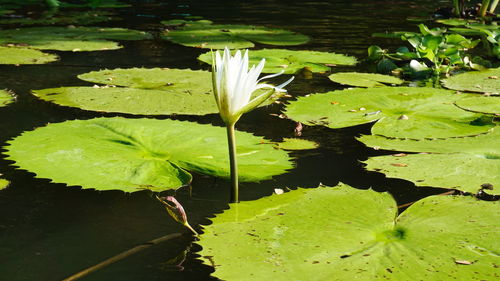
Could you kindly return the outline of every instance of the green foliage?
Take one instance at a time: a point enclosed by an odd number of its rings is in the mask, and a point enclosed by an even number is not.
[[[376,46],[371,46],[368,50],[368,60],[377,64],[378,71],[382,73],[388,73],[394,70],[398,66],[393,62],[404,63],[402,69],[403,73],[413,78],[422,78],[443,73],[447,73],[454,68],[467,67],[468,58],[466,58],[466,51],[475,47],[481,40],[471,40],[459,34],[447,34],[445,29],[438,28],[430,29],[426,26],[420,23],[419,27],[420,33],[410,32],[398,32],[393,34],[410,44],[412,51],[406,47],[400,47],[393,54]]]
[[[477,97],[470,97],[458,100],[454,103],[459,107],[468,111],[481,113],[486,114],[490,114],[500,116],[500,97],[494,96],[489,97],[487,96],[481,96]]]
[[[212,219],[212,224],[206,226],[199,242],[203,248],[200,255],[206,264],[215,266],[214,276],[224,280],[310,280],[312,275],[317,280],[350,280],[355,276],[356,280],[408,280],[408,275],[413,280],[485,280],[494,279],[500,244],[497,240],[498,202],[479,201],[473,198],[460,196],[430,196],[415,203],[397,217],[396,203],[389,194],[366,190],[358,190],[342,184],[333,188],[298,189],[281,195],[275,195],[254,201],[233,204],[230,209]]]
[[[0,191],[4,189],[9,185],[9,181],[5,179],[1,178],[0,179]]]
[[[161,191],[176,188],[190,183],[192,177],[187,171],[225,178],[229,177],[229,160],[227,154],[225,128],[180,121],[146,119],[99,118],[87,120],[77,120],[51,124],[23,134],[8,142],[7,151],[8,159],[15,161],[17,166],[32,172],[41,178],[48,178],[55,182],[99,190],[119,190],[131,192],[147,189],[155,191]],[[237,148],[241,181],[258,181],[268,179],[275,175],[281,174],[293,167],[286,152],[274,149],[272,145],[263,143],[261,138],[242,132],[237,132],[238,141]]]
[[[56,55],[46,53],[36,50],[27,48],[17,47],[4,47],[0,46],[0,64],[13,64],[17,65],[24,64],[43,64],[56,61],[60,58]]]
[[[365,87],[382,87],[387,86],[384,84],[391,84],[398,85],[403,83],[403,80],[392,76],[372,73],[345,72],[340,72],[329,75],[328,77],[331,81],[350,86]]]
[[[94,24],[111,20],[116,19],[116,18],[111,16],[112,13],[104,11],[94,11],[88,12],[82,11],[74,12],[66,11],[62,13],[47,17],[35,18],[28,17],[26,18],[14,18],[0,19],[0,24],[32,25],[69,25],[73,24],[84,25]]]
[[[339,128],[364,124],[376,121],[371,130],[373,134],[377,134],[392,137],[421,139],[426,138],[441,138],[471,135],[485,132],[494,126],[491,119],[480,114],[464,111],[455,106],[452,102],[469,95],[458,95],[448,90],[429,88],[401,87],[381,87],[383,88],[351,89],[301,97],[287,105],[284,113],[290,118],[308,125],[321,125],[333,128]]]
[[[319,144],[313,141],[303,139],[293,138],[283,138],[282,142],[274,143],[275,145],[278,149],[291,150],[305,150],[314,149],[319,147]]]
[[[263,49],[249,52],[249,65],[253,64],[257,65],[262,59],[267,59],[263,71],[265,73],[276,73],[282,71],[288,74],[293,74],[298,72],[303,69],[313,72],[326,72],[330,71],[330,66],[337,65],[355,65],[357,62],[356,58],[349,56],[329,52],[309,51],[298,51],[282,49]],[[198,59],[208,64],[212,64],[212,55],[210,51],[199,56]]]
[[[169,29],[164,32],[161,37],[172,42],[186,46],[211,49],[222,49],[226,47],[233,49],[240,49],[253,47],[255,43],[280,46],[290,46],[303,44],[309,41],[309,37],[301,34],[281,29],[274,29],[263,27],[247,25],[227,25],[213,24],[209,21],[185,21],[180,26],[178,21],[173,24],[177,26],[175,29]]]
[[[0,107],[6,106],[7,105],[14,101],[14,96],[9,92],[5,90],[0,90]]]

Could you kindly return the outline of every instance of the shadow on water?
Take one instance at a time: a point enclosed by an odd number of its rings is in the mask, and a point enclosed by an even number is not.
[[[11,181],[11,186],[0,192],[0,265],[1,279],[10,281],[59,280],[134,246],[169,233],[177,232],[186,233],[183,237],[155,246],[86,277],[81,280],[210,280],[211,267],[201,264],[195,253],[200,250],[186,230],[169,218],[158,202],[147,191],[127,194],[117,191],[100,192],[71,187],[36,178],[31,172],[15,169],[3,153],[0,162],[0,172]],[[406,21],[406,16],[416,12],[424,13],[433,10],[434,1],[373,1],[261,1],[133,1],[134,8],[116,10],[123,19],[100,25],[126,27],[147,31],[156,35],[155,39],[132,42],[122,42],[124,49],[112,51],[75,53],[69,52],[55,52],[61,57],[60,61],[46,65],[26,66],[0,65],[0,88],[12,89],[17,94],[17,101],[8,107],[0,108],[0,143],[2,147],[9,140],[25,131],[51,123],[74,119],[86,119],[103,116],[135,116],[91,112],[67,107],[63,107],[39,100],[30,94],[30,90],[64,86],[92,85],[76,78],[78,74],[105,68],[130,67],[159,67],[209,69],[195,58],[205,50],[180,46],[158,39],[158,33],[162,28],[159,21],[185,14],[200,16],[218,23],[251,24],[290,29],[310,36],[314,39],[305,45],[290,47],[297,50],[306,49],[337,52],[363,58],[369,45],[378,44],[389,46],[396,43],[390,40],[370,37],[370,33],[391,30],[412,30],[414,25]],[[303,137],[321,143],[318,150],[291,152],[296,161],[296,167],[288,173],[260,183],[242,183],[241,200],[251,200],[270,195],[275,188],[315,187],[320,183],[328,185],[344,182],[357,188],[391,192],[399,204],[410,202],[431,194],[440,193],[438,189],[419,189],[407,181],[385,178],[382,174],[365,171],[361,162],[370,156],[387,153],[370,149],[355,140],[356,136],[369,133],[370,125],[334,130],[326,128],[304,126]],[[195,173],[191,197],[186,190],[177,191],[177,197],[187,211],[191,225],[200,230],[199,224],[210,224],[209,218],[227,208],[228,182]],[[293,136],[295,124],[292,120],[276,118],[283,106],[273,105],[246,114],[237,125],[237,129],[250,132],[274,140]],[[315,75],[310,80],[298,75],[295,82],[289,88],[290,95],[297,96],[339,89],[323,75]],[[162,116],[154,118],[170,118],[222,125],[216,114],[199,117],[181,116]],[[355,67],[342,67],[333,70],[367,70],[362,65]]]

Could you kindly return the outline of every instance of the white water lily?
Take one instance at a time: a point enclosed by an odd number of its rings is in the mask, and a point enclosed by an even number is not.
[[[221,56],[217,50],[213,59],[212,70],[213,88],[220,115],[227,128],[230,168],[231,185],[230,194],[230,200],[233,204],[239,202],[238,174],[237,161],[236,141],[234,128],[236,123],[242,114],[252,110],[269,98],[274,92],[287,92],[282,88],[293,80],[293,77],[279,86],[275,86],[259,82],[264,79],[274,77],[282,74],[283,72],[258,78],[264,68],[265,60],[263,58],[257,66],[253,66],[249,69],[248,49],[242,57],[241,51],[237,51],[235,55],[231,56],[229,49],[225,48],[223,56]],[[267,92],[263,93],[252,99],[252,95],[256,90],[268,88]]]
[[[243,113],[250,111],[258,106],[267,99],[275,92],[287,92],[282,88],[293,80],[293,77],[279,86],[275,86],[259,82],[265,79],[274,77],[282,74],[284,72],[265,76],[259,79],[258,78],[264,68],[265,60],[263,58],[257,66],[253,66],[249,69],[248,49],[242,57],[241,51],[237,51],[235,55],[231,56],[229,49],[225,48],[222,58],[217,50],[212,66],[212,72],[214,93],[221,117],[226,124],[232,124],[236,123]],[[268,91],[252,99],[252,95],[255,91],[264,88],[268,88]]]

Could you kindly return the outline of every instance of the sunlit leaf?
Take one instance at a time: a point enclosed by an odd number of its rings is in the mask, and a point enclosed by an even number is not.
[[[9,181],[5,179],[1,178],[0,179],[0,190],[2,190],[6,188],[9,184]]]
[[[426,138],[441,138],[472,135],[485,132],[494,126],[492,118],[479,114],[462,110],[454,105],[454,101],[468,95],[458,95],[451,91],[441,89],[408,87],[382,87],[384,88],[351,89],[301,97],[287,105],[284,114],[294,120],[309,125],[321,125],[333,128],[339,128],[358,125],[377,121],[372,128],[372,133],[390,137],[411,138],[419,139]]]
[[[199,254],[205,263],[214,267],[214,276],[223,280],[312,280],[336,280],[341,281],[354,279],[370,281],[385,280],[399,281],[404,280],[494,280],[497,272],[498,256],[500,249],[497,224],[500,217],[498,202],[488,202],[461,196],[430,196],[415,203],[397,217],[396,203],[389,194],[366,190],[358,190],[345,185],[332,188],[300,189],[279,195],[275,195],[258,200],[231,205],[230,209],[212,219],[213,224],[206,226],[199,242],[203,248]]]
[[[465,110],[487,114],[500,115],[500,97],[496,96],[490,96],[492,97],[484,96],[475,96],[473,97],[469,97],[457,100],[455,103],[457,106]]]
[[[283,138],[283,142],[276,143],[276,147],[280,149],[289,150],[303,150],[314,149],[319,147],[319,144],[313,141],[303,139],[293,138]]]
[[[29,25],[68,25],[72,24],[85,25],[94,24],[98,23],[112,20],[117,18],[112,17],[113,13],[108,12],[104,11],[94,11],[86,12],[80,11],[76,12],[66,11],[64,13],[55,15],[50,17],[35,18],[23,17],[16,18],[0,19],[0,24],[6,24]]]
[[[398,85],[403,83],[403,80],[396,77],[387,75],[372,73],[345,72],[344,72],[340,72],[332,74],[327,77],[334,82],[342,84],[351,86],[364,87],[383,87],[387,84],[393,84]]]
[[[299,51],[280,49],[262,49],[262,50],[249,51],[249,59],[250,65],[254,64],[257,65],[262,59],[266,59],[265,67],[264,67],[263,72],[268,73],[276,73],[282,71],[285,73],[292,74],[297,72],[305,68],[309,71],[314,72],[325,72],[330,71],[330,67],[336,65],[355,65],[357,62],[356,58],[344,55],[334,53],[313,51]],[[208,52],[199,56],[198,59],[209,64],[212,64],[212,56],[211,52]]]
[[[77,120],[51,124],[25,133],[8,142],[6,149],[7,159],[15,161],[15,165],[32,172],[41,178],[48,178],[55,182],[99,190],[119,190],[131,192],[147,189],[158,191],[176,188],[189,183],[191,179],[190,171],[218,177],[229,178],[229,163],[225,128],[182,121],[146,119],[99,118],[88,120]],[[264,144],[261,138],[242,132],[237,132],[237,147],[241,181],[260,181],[282,173],[291,168],[292,164],[286,152],[274,148],[269,144]]]
[[[59,60],[57,55],[45,53],[40,51],[27,48],[13,47],[4,47],[0,46],[0,64],[42,64],[51,62]]]

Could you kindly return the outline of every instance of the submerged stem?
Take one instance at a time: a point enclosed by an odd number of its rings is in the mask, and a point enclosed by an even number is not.
[[[236,149],[235,128],[235,124],[227,124],[227,132],[230,166],[231,186],[230,193],[230,203],[238,203],[239,201],[238,173],[237,160]]]

